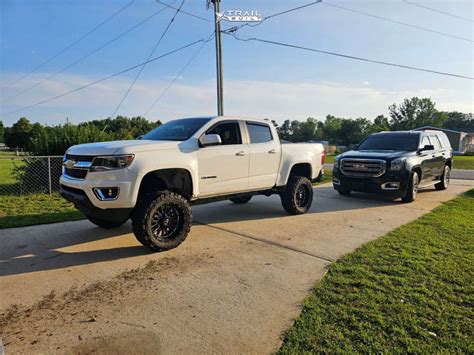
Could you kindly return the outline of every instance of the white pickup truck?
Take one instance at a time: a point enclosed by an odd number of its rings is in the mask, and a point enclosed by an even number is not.
[[[312,181],[322,177],[325,154],[322,144],[281,144],[274,126],[270,121],[220,116],[177,119],[164,124],[136,140],[105,142],[76,145],[68,149],[64,157],[63,173],[60,179],[60,193],[86,215],[91,222],[101,227],[110,228],[124,224],[130,217],[135,237],[144,245],[156,251],[171,249],[183,242],[191,229],[192,217],[190,205],[227,199],[240,205],[249,202],[253,195],[266,195],[279,194],[284,209],[291,214],[302,214],[307,212],[313,201]]]

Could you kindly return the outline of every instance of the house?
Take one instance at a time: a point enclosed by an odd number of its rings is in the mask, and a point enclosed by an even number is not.
[[[417,128],[414,130],[421,130],[419,131],[428,130],[436,130],[444,132],[447,136],[449,140],[454,154],[464,154],[468,152],[474,152],[474,132],[465,132],[461,131],[435,127],[431,126],[425,126],[423,127]]]

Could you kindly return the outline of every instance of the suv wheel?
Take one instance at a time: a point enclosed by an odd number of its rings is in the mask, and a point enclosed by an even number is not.
[[[443,173],[441,177],[441,182],[435,184],[435,188],[438,190],[443,190],[447,189],[450,181],[450,167],[447,165],[445,165]]]
[[[128,220],[128,218],[122,221],[111,221],[98,218],[88,215],[86,215],[86,218],[92,223],[102,228],[109,229],[121,226],[122,225]]]
[[[189,233],[192,222],[192,213],[188,201],[182,196],[176,193],[164,191],[157,194],[149,196],[138,204],[132,216],[132,224],[133,232],[138,241],[154,251],[162,251],[171,249],[176,247],[184,241]]]
[[[310,208],[313,200],[313,188],[311,183],[309,179],[305,177],[297,176],[292,176],[289,180],[284,192],[280,195],[283,208],[290,214],[294,214],[294,215],[306,213]]]
[[[402,201],[405,202],[412,202],[416,199],[417,191],[418,193],[419,180],[419,176],[417,172],[412,172],[408,183],[406,195],[402,197]]]
[[[247,203],[251,200],[252,196],[243,196],[245,197],[240,197],[230,198],[229,200],[234,203],[237,204],[243,204]]]

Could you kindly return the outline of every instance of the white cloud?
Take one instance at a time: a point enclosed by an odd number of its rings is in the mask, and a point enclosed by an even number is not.
[[[472,92],[461,99],[455,89],[431,88],[403,91],[385,90],[363,82],[359,84],[324,82],[312,83],[247,80],[228,80],[224,82],[225,112],[229,115],[270,118],[281,122],[285,119],[303,119],[309,116],[322,119],[328,114],[347,117],[364,117],[373,118],[380,114],[387,114],[387,106],[395,102],[400,102],[407,96],[431,97],[437,104],[438,109],[473,112]],[[64,122],[66,117],[75,122],[100,118],[110,116],[131,82],[130,78],[123,77],[112,79],[33,108],[2,118],[9,125],[23,115],[34,121],[52,124]],[[149,119],[159,119],[165,121],[175,117],[215,114],[215,85],[213,79],[191,84],[178,80],[149,115]],[[40,86],[2,106],[3,113],[13,110],[89,83],[98,79],[94,77],[74,75],[63,75],[55,81],[47,82]],[[118,113],[130,116],[143,114],[167,86],[170,80],[147,81],[137,82]],[[7,102],[5,98],[34,84],[44,74],[29,77],[8,90],[2,91],[2,103]]]

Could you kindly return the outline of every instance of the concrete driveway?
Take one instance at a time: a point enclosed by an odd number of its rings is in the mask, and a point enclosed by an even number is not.
[[[104,231],[85,221],[63,223],[0,231],[0,330],[7,353],[30,352],[121,352],[130,351],[146,353],[270,353],[278,348],[283,333],[299,313],[302,303],[314,282],[323,276],[328,265],[341,256],[401,225],[421,216],[440,204],[473,187],[473,180],[454,180],[447,191],[421,191],[416,202],[409,204],[387,200],[364,194],[354,194],[349,197],[339,196],[328,183],[315,188],[313,207],[307,215],[289,216],[283,211],[278,196],[253,198],[246,206],[225,202],[193,207],[195,224],[189,237],[179,248],[163,253],[150,253],[135,241],[129,224],[117,229]]]

